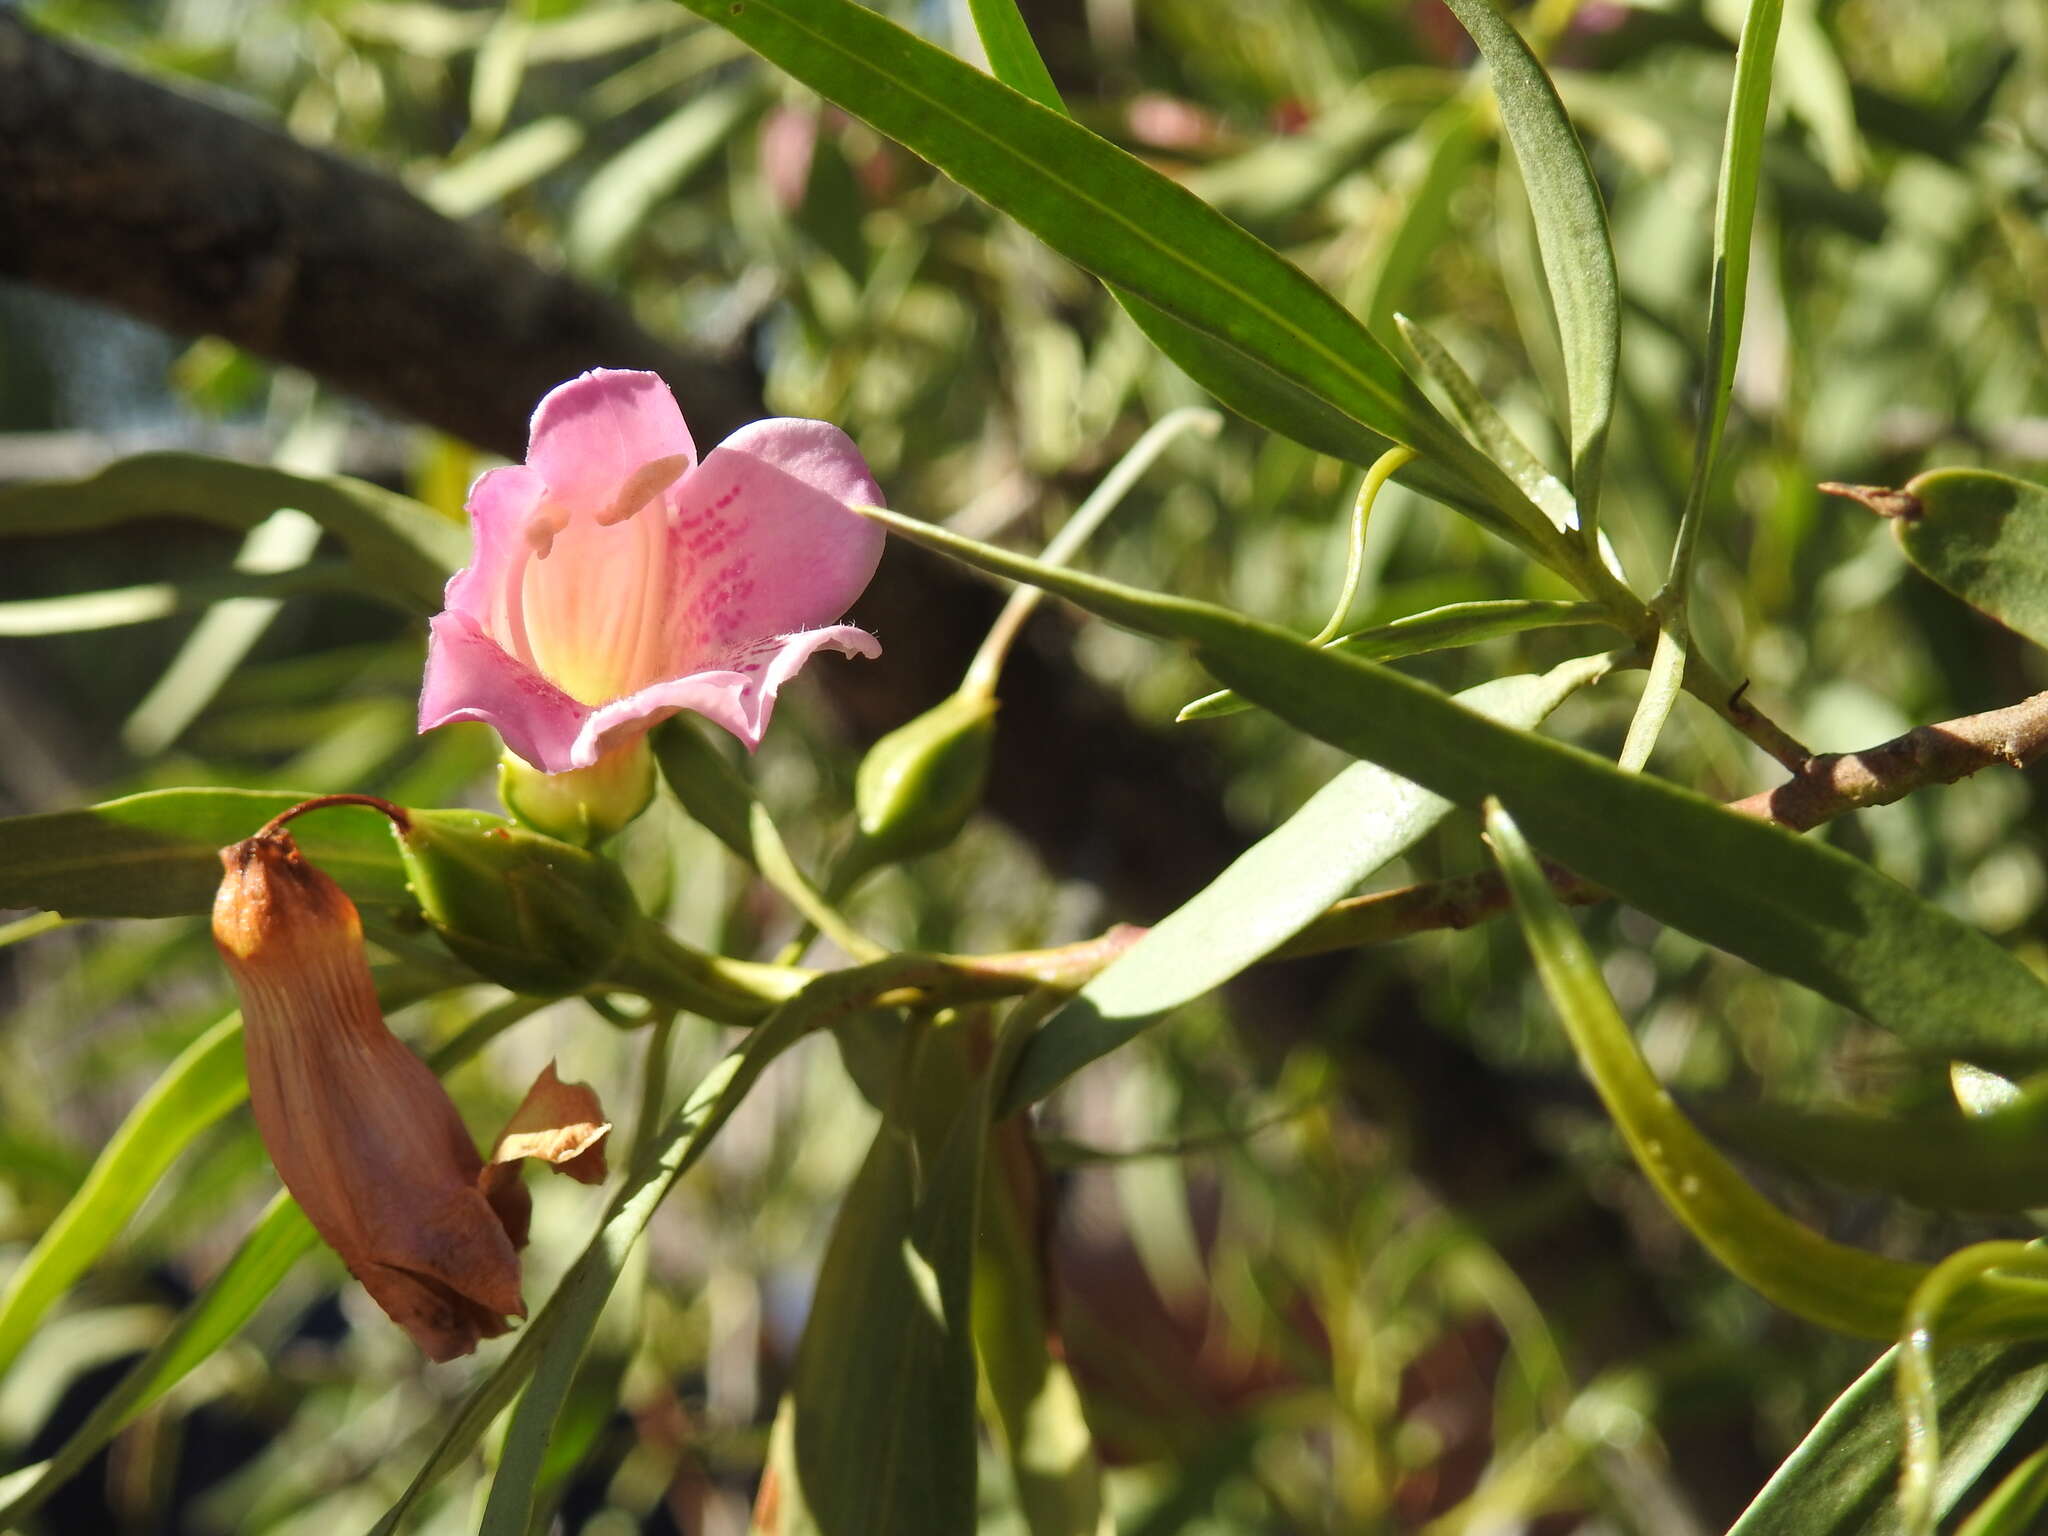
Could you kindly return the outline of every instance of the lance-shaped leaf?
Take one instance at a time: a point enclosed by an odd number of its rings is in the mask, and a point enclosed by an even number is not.
[[[1237,859],[1206,888],[1158,924],[1093,980],[1028,1042],[1009,1091],[1011,1109],[1041,1098],[1082,1067],[1126,1043],[1157,1017],[1218,987],[1277,948],[1367,877],[1425,836],[1452,808],[1450,802],[1376,765],[1360,762],[1344,770],[1287,820]],[[1466,706],[1519,726],[1535,726],[1573,691],[1604,671],[1604,662],[1571,662],[1543,676],[1515,676],[1479,685],[1458,697]]]
[[[1598,603],[1540,599],[1501,599],[1449,604],[1328,641],[1326,645],[1376,661],[1387,661],[1438,650],[1478,644],[1486,640],[1540,628],[1613,624],[1612,612]],[[1184,721],[1225,716],[1250,707],[1229,690],[1222,690],[1192,702],[1181,710],[1176,719]]]
[[[1190,643],[1197,659],[1227,686],[1311,734],[1469,808],[1498,793],[1540,848],[1652,916],[1855,1009],[1922,1051],[1945,1058],[2022,1065],[2048,1060],[2048,989],[2025,966],[1978,931],[1855,859],[1662,780],[1622,772],[1595,755],[1502,725],[1405,676],[1206,603],[1155,594],[1039,563],[880,509],[866,510],[904,536],[1011,579],[1033,582],[1129,629]]]
[[[0,907],[39,907],[74,918],[161,917],[202,914],[210,911],[219,880],[219,848],[238,841],[276,815],[312,797],[302,793],[207,788],[151,791],[76,810],[0,820]],[[410,904],[397,848],[381,817],[363,815],[322,816],[300,836],[306,857],[326,871],[360,904],[391,906]]]
[[[1489,0],[1446,0],[1487,61],[1500,105],[1501,119],[1530,199],[1542,262],[1563,347],[1572,455],[1572,490],[1588,535],[1597,524],[1597,502],[1606,438],[1612,416],[1619,343],[1618,284],[1604,206],[1585,153],[1553,85],[1525,41]]]
[[[970,1531],[976,1527],[976,1371],[971,1310],[973,1255],[993,1073],[983,1072],[924,1165],[911,1130],[894,1117],[885,1119],[842,1205],[819,1273],[792,1384],[795,1470],[801,1499],[823,1536],[886,1536],[909,1531]],[[953,1073],[917,1073],[906,1081],[917,1099],[891,1107],[908,1115],[930,1107],[932,1083],[957,1086]],[[926,1043],[920,1058],[941,1056],[958,1048],[951,1039]]]
[[[1730,1530],[1733,1536],[1895,1536],[1899,1449],[1904,1436],[1893,1371],[1897,1350],[1888,1350],[1834,1402]],[[1936,1503],[1943,1514],[1951,1509],[2048,1394],[2048,1346],[2033,1343],[2009,1346],[1961,1346],[1943,1350],[1934,1372],[1944,1453]]]
[[[1337,440],[1390,439],[1417,449],[1437,485],[1539,557],[1568,570],[1578,556],[1499,468],[1464,441],[1363,325],[1303,272],[1179,185],[1076,123],[849,0],[751,0],[736,10],[723,0],[683,0],[795,77],[915,152],[1070,258],[1139,301],[1132,314],[1197,380],[1255,418],[1305,416],[1322,422],[1311,445],[1332,450]],[[1385,445],[1339,451],[1368,463]],[[1178,325],[1201,339],[1185,346],[1169,337]],[[1224,391],[1241,387],[1249,408]],[[1148,323],[1147,307],[1172,325]]]
[[[83,532],[138,518],[179,514],[245,532],[282,507],[305,513],[344,546],[365,591],[417,615],[440,608],[444,581],[467,557],[468,541],[463,529],[419,503],[347,476],[304,475],[186,453],[148,453],[120,460],[87,477],[75,480],[32,482],[0,489],[0,537]]]

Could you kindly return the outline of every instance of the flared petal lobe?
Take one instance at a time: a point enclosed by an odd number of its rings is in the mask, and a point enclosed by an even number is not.
[[[677,601],[687,615],[693,650],[675,659],[694,669],[740,646],[828,626],[841,617],[872,579],[886,538],[879,525],[851,511],[853,506],[881,504],[881,494],[860,454],[845,433],[825,422],[783,418],[755,422],[736,431],[675,488]]]

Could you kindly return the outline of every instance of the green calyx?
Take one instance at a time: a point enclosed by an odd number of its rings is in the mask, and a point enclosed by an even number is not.
[[[641,915],[623,873],[610,859],[486,814],[456,811],[413,812],[397,834],[409,884],[427,920],[452,953],[487,979],[520,993],[554,995],[578,991],[608,973]]]
[[[545,774],[509,753],[500,761],[499,798],[516,821],[542,834],[583,847],[593,847],[613,837],[651,804],[655,786],[655,764],[645,736],[600,757],[590,768]]]

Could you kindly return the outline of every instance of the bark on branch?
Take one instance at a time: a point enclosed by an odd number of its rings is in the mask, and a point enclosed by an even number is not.
[[[1954,782],[1997,764],[2024,769],[2048,752],[2048,691],[1999,709],[1919,727],[1858,753],[1818,755],[1780,786],[1731,802],[1729,808],[1803,832],[1852,811],[1894,803],[1921,789]],[[1378,892],[1337,903],[1272,956],[1279,960],[1394,940],[1431,930],[1460,930],[1507,912],[1510,904],[1505,884],[1497,871],[1483,870],[1447,879]],[[1577,905],[1605,900],[1608,893],[1559,867],[1551,866],[1552,885],[1562,899]]]
[[[477,228],[449,221],[390,178],[61,45],[0,8],[0,275],[114,307],[180,334],[216,334],[264,358],[302,368],[351,394],[509,456],[522,454],[531,406],[547,388],[592,366],[647,367],[666,376],[707,443],[760,414],[758,376],[739,361],[688,354],[649,335],[610,299],[536,263]]]

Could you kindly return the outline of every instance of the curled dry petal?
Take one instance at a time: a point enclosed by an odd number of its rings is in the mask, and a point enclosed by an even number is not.
[[[477,719],[495,726],[512,752],[547,774],[586,769],[680,709],[700,712],[754,748],[765,730],[781,686],[820,649],[873,657],[880,649],[873,636],[837,621],[869,581],[881,553],[883,532],[851,509],[882,499],[864,460],[846,435],[825,422],[777,418],[742,428],[700,460],[667,386],[654,374],[600,369],[551,390],[534,414],[527,461],[480,477],[468,500],[476,549],[471,564],[448,582],[445,611],[432,620],[419,727]]]
[[[552,1061],[548,1062],[501,1133],[479,1185],[517,1246],[524,1246],[530,1223],[531,1200],[519,1176],[519,1162],[532,1157],[550,1165],[554,1171],[589,1185],[601,1184],[607,1176],[605,1141],[611,1129],[596,1093],[587,1084],[562,1082]]]
[[[284,1183],[318,1231],[384,1310],[436,1361],[451,1359],[506,1331],[508,1316],[524,1316],[515,1243],[477,1185],[484,1161],[435,1074],[386,1028],[375,997],[354,906],[333,881],[303,858],[289,834],[275,827],[221,851],[225,872],[213,914],[214,936],[241,994],[251,1104],[262,1139]]]
[[[584,1184],[601,1184],[608,1175],[604,1142],[611,1128],[596,1094],[587,1084],[562,1082],[552,1060],[545,1067],[502,1132],[490,1162],[495,1166],[515,1164],[521,1159],[537,1158],[551,1165],[555,1173],[565,1174]]]

